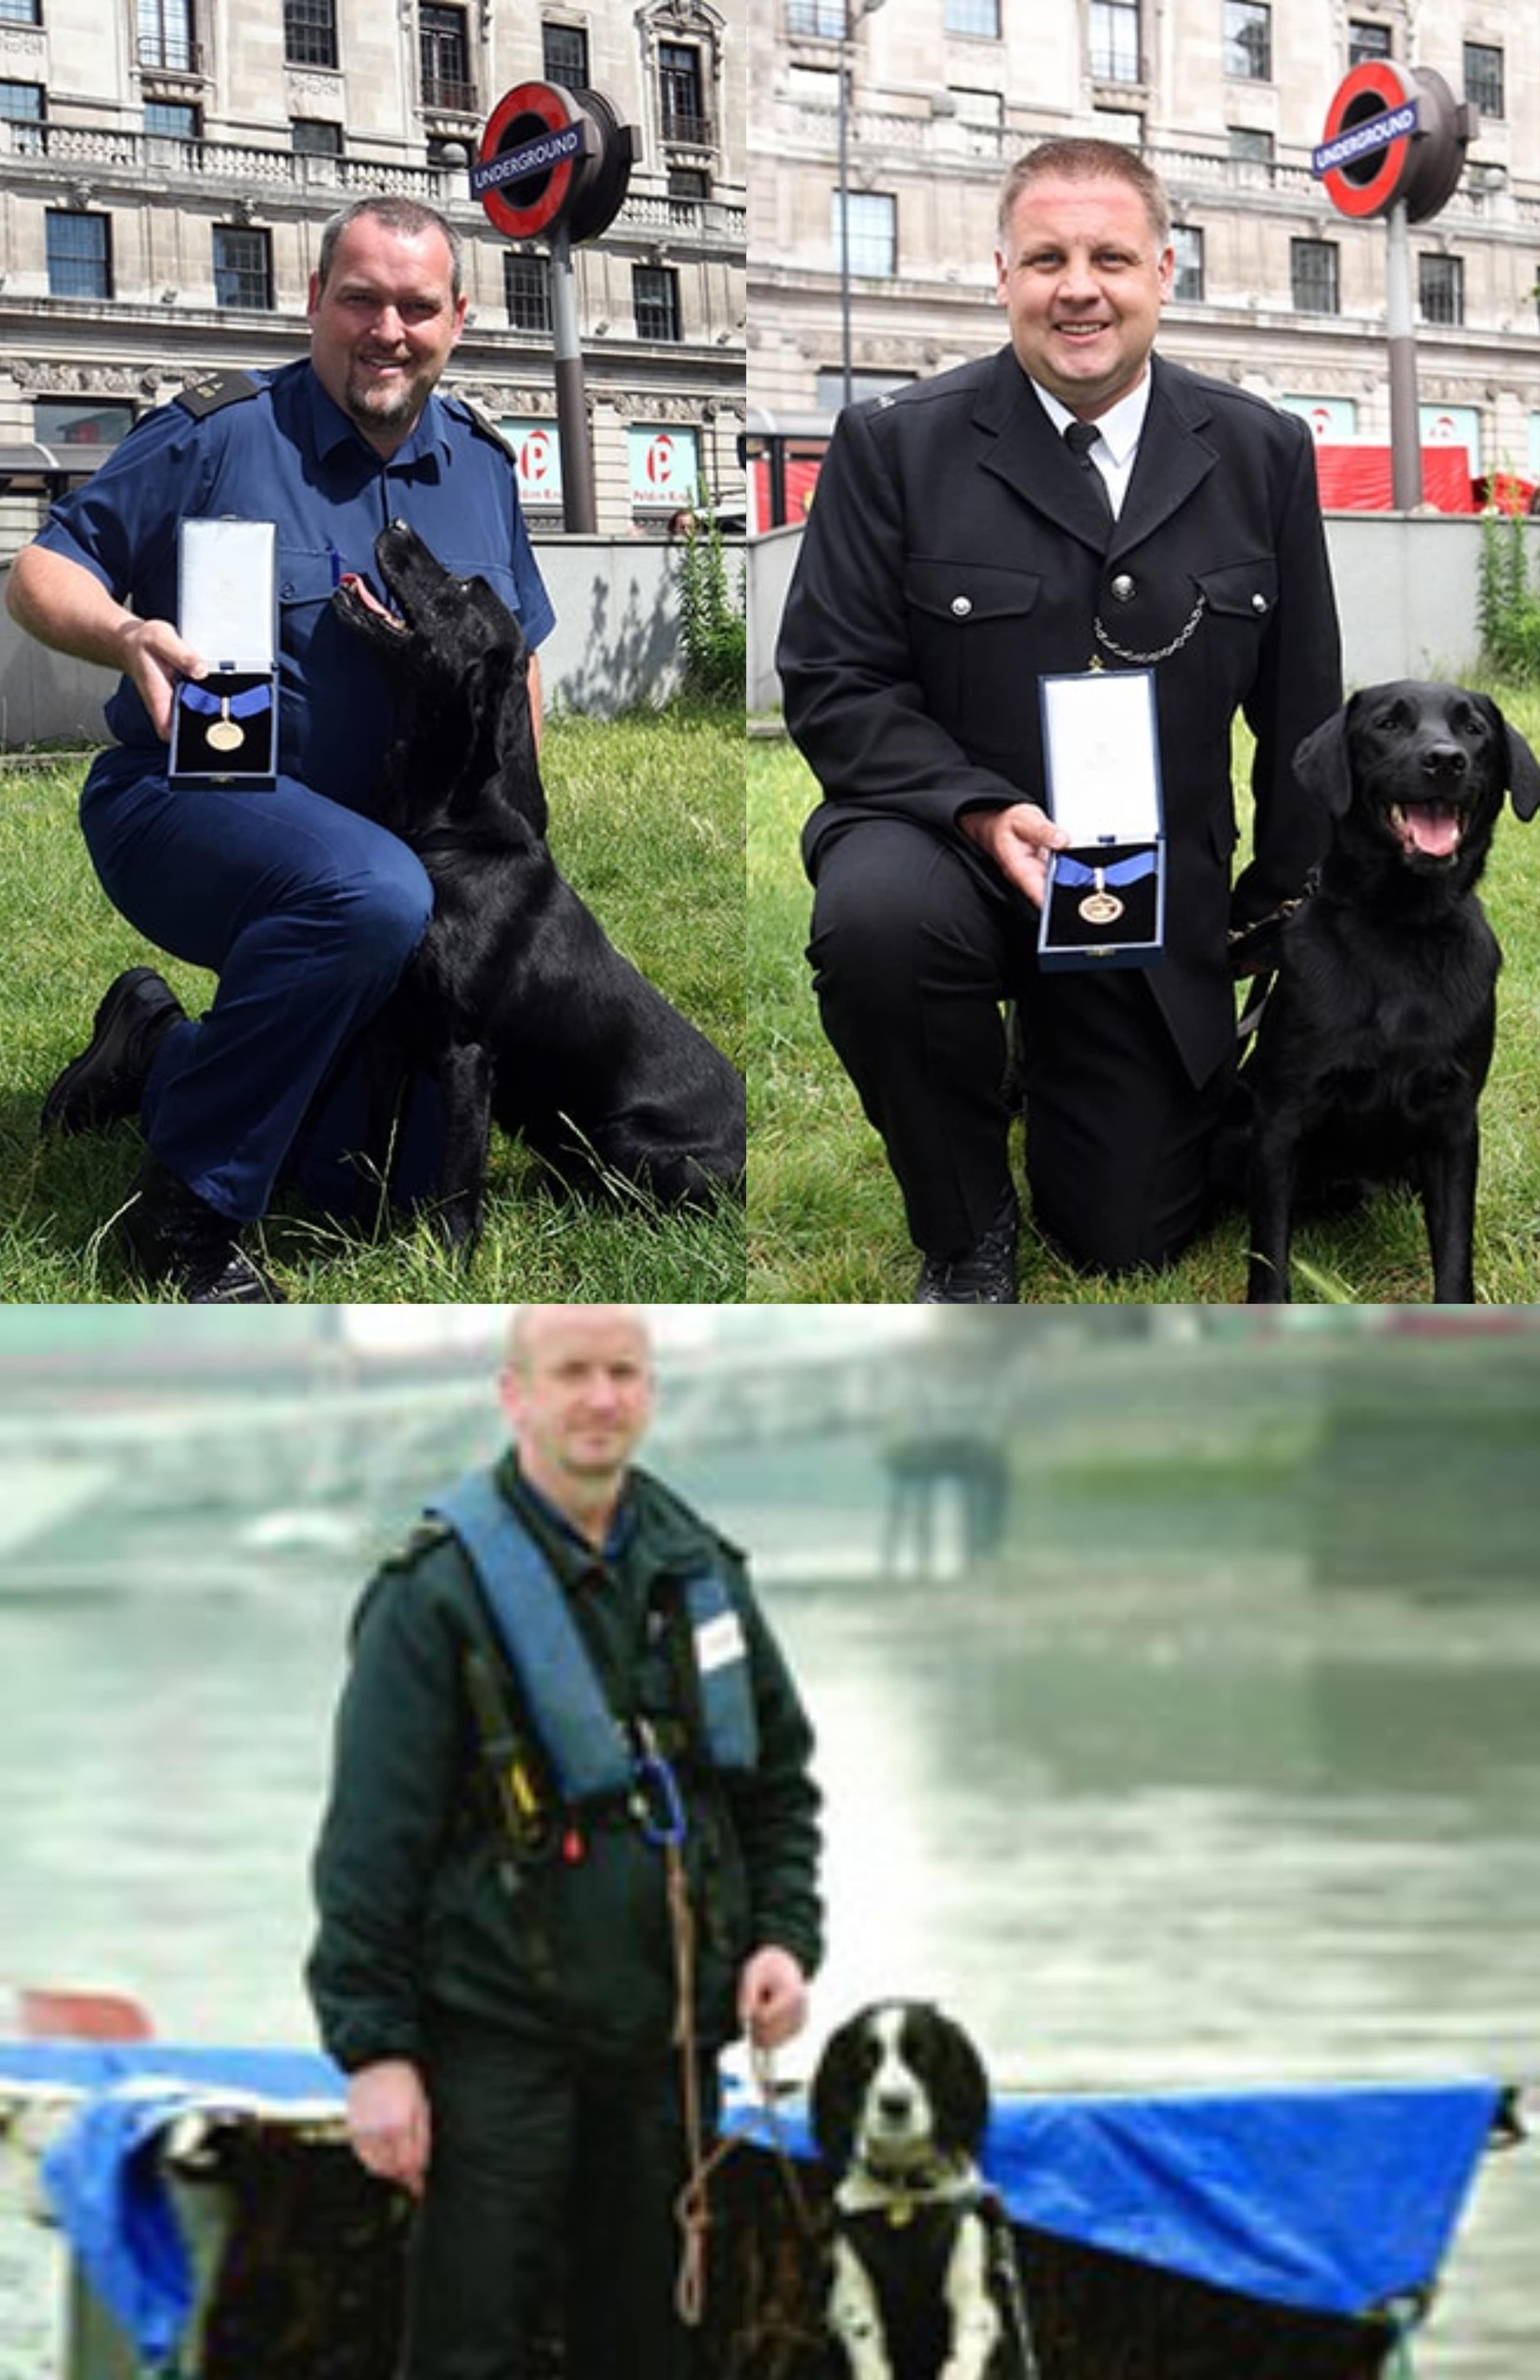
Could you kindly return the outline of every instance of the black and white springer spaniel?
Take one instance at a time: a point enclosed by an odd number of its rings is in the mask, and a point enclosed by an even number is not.
[[[813,2082],[809,2114],[816,2144],[835,2174],[833,2270],[828,2302],[828,2321],[855,2380],[1037,2380],[1009,2220],[979,2176],[976,2157],[989,2112],[988,2084],[979,2055],[962,2028],[929,2003],[893,2000],[864,2009],[830,2036]]]

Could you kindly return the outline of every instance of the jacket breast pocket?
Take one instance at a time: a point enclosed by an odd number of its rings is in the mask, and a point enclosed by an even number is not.
[[[1000,710],[1013,684],[1025,683],[1026,628],[1041,594],[1040,576],[977,563],[916,558],[906,565],[903,589],[912,648],[931,713],[955,732],[965,718],[976,721],[981,704],[991,716]]]
[[[1277,559],[1267,553],[1195,574],[1207,613],[1204,644],[1212,677],[1226,698],[1234,703],[1245,694],[1255,676],[1266,633],[1270,626],[1278,598]]]

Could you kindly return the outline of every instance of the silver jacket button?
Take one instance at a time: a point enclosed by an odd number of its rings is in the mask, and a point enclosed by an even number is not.
[[[1266,612],[1267,608],[1267,599],[1259,591],[1254,594],[1251,600],[1254,612],[1260,614]]]
[[[1119,574],[1110,580],[1110,591],[1115,601],[1125,603],[1132,600],[1135,592],[1135,584],[1132,577],[1125,574]]]
[[[955,617],[963,618],[968,616],[973,609],[971,599],[964,594],[960,594],[952,599],[951,609]]]

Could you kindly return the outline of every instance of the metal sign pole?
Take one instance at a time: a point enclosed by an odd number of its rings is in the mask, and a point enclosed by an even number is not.
[[[587,417],[584,372],[580,344],[576,283],[568,225],[559,223],[551,231],[551,273],[555,386],[564,492],[564,529],[570,533],[595,533],[597,514],[592,456]]]
[[[1422,504],[1424,493],[1407,205],[1405,200],[1396,200],[1387,216],[1387,313],[1392,465],[1392,500],[1395,510],[1409,511]]]

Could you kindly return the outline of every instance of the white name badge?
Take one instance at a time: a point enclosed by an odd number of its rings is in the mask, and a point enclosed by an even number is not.
[[[1055,820],[1068,829],[1073,846],[1151,842],[1161,832],[1160,770],[1153,672],[1119,670],[1044,677],[1041,691],[1048,806]]]
[[[695,1633],[695,1646],[699,1673],[704,1676],[746,1658],[746,1645],[738,1614],[727,1609],[698,1626]]]

